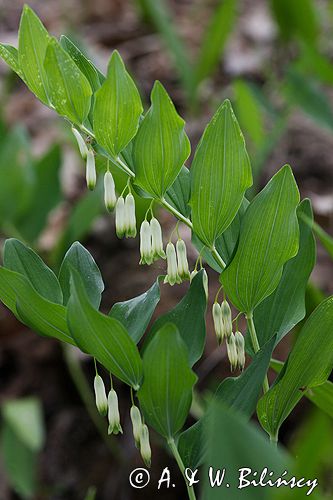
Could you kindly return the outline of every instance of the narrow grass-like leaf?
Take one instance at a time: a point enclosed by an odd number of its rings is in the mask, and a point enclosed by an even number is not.
[[[190,153],[190,144],[187,136],[184,130],[185,122],[177,113],[171,100],[161,83],[157,81],[154,85],[151,95],[151,106],[143,120],[134,141],[133,154],[136,176],[135,180],[136,184],[152,196],[158,198],[162,198],[166,192],[174,182]]]
[[[60,45],[56,39],[52,38],[49,42],[45,57],[44,65],[47,75],[51,101],[57,112],[66,117],[72,122],[79,125],[83,124],[90,110],[92,90],[88,80],[80,70],[70,56]]]
[[[138,343],[144,334],[146,330],[157,305],[160,299],[160,291],[159,280],[157,279],[150,289],[140,295],[129,300],[114,304],[109,314],[109,316],[116,319],[122,323],[135,343]]]
[[[314,267],[316,255],[316,248],[311,226],[306,224],[303,219],[303,214],[307,217],[309,221],[313,221],[313,216],[310,201],[305,199],[297,209],[300,231],[300,237],[299,250],[296,256],[285,264],[282,277],[276,290],[257,307],[254,313],[254,322],[256,327],[259,344],[262,345],[270,338],[276,334],[276,344],[298,323],[303,319],[306,313],[305,300],[305,296],[308,279]]]
[[[80,275],[90,302],[98,310],[101,300],[101,295],[104,289],[104,283],[99,269],[95,261],[89,251],[78,242],[74,242],[67,252],[62,262],[59,274],[59,281],[63,290],[64,304],[66,305],[70,297],[70,290],[71,268],[76,269]]]
[[[25,245],[17,239],[11,238],[13,239],[7,239],[4,246],[4,253],[3,258],[5,267],[23,275],[27,278],[38,293],[50,301],[61,304],[62,302],[62,292],[57,278],[53,272],[33,250]]]
[[[117,157],[135,135],[138,129],[140,116],[143,110],[139,93],[134,82],[128,73],[118,52],[114,51],[111,57],[108,69],[107,78],[95,96],[95,103],[93,115],[93,121],[94,131],[98,143],[108,151],[112,156]]]
[[[203,283],[203,271],[200,271],[193,279],[188,291],[181,301],[177,304],[175,308],[163,315],[159,317],[153,325],[147,337],[145,346],[151,341],[164,324],[171,322],[176,326],[182,339],[187,347],[190,366],[194,365],[196,361],[201,358],[204,348],[206,336],[205,315],[207,301]]]
[[[20,67],[19,61],[18,50],[14,47],[10,45],[6,44],[1,44],[0,42],[0,56],[9,66],[23,81],[24,79],[24,75]]]
[[[66,308],[60,304],[54,303],[47,300],[36,292],[32,285],[24,275],[23,275],[0,266],[0,299],[14,314],[19,320],[41,335],[57,338],[59,340],[76,345],[68,330],[66,320]]]
[[[144,380],[138,395],[141,407],[148,422],[158,432],[168,439],[172,439],[183,426],[189,411],[192,399],[192,390],[197,378],[190,368],[188,362],[188,354],[186,346],[181,338],[176,325],[166,322],[156,334],[144,353],[143,362]]]
[[[234,22],[236,18],[236,0],[220,0],[213,11],[210,22],[206,29],[198,57],[198,61],[195,69],[196,83],[198,84],[204,79],[212,73],[218,64],[222,52],[229,35],[234,25]]]
[[[142,362],[137,348],[133,341],[124,327],[118,320],[109,317],[99,312],[91,305],[82,280],[78,272],[72,269],[72,292],[68,304],[67,319],[69,328],[72,335],[80,349],[94,357],[108,370],[118,378],[134,388],[136,391],[140,386],[142,375]]]
[[[228,296],[236,307],[241,311],[249,313],[266,297],[274,291],[281,278],[284,264],[297,254],[299,242],[299,231],[296,210],[299,200],[299,192],[290,167],[286,165],[273,177],[262,191],[256,196],[247,209],[242,220],[240,238],[236,253],[230,264],[221,275],[220,279]]]
[[[258,415],[263,428],[272,436],[277,437],[280,427],[307,390],[320,385],[326,381],[333,367],[333,297],[329,297],[318,306],[305,323],[290,354],[287,361],[276,382],[271,388],[261,399],[258,404]]]
[[[48,79],[43,65],[46,52],[50,37],[47,31],[38,17],[35,13],[29,6],[25,5],[22,13],[19,30],[19,39],[18,60],[20,69],[24,76],[24,80],[33,93],[43,102],[48,105],[49,103],[49,94]]]
[[[210,248],[214,245],[216,240],[228,227],[236,215],[241,204],[246,190],[252,183],[252,178],[250,162],[245,147],[245,142],[236,119],[232,110],[230,102],[226,100],[220,107],[208,125],[201,139],[196,151],[191,170],[192,182],[190,203],[192,211],[193,230],[200,239]]]
[[[236,102],[236,111],[240,125],[246,137],[250,138],[251,142],[255,148],[261,148],[266,141],[265,130],[265,126],[262,109],[255,94],[252,90],[250,85],[246,81],[238,79],[234,82],[233,86]]]
[[[273,14],[279,26],[282,36],[287,39],[298,36],[314,46],[319,33],[319,26],[317,17],[317,13],[312,0],[302,0],[302,8],[295,2],[291,2],[288,0],[270,0],[270,2]]]

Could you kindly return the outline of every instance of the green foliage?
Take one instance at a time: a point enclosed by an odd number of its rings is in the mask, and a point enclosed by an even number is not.
[[[107,77],[100,89],[96,92],[95,105],[93,115],[93,122],[96,138],[100,145],[106,149],[112,156],[117,157],[135,135],[137,131],[142,110],[141,100],[137,89],[133,81],[127,72],[123,62],[118,52],[114,51],[110,60]]]
[[[231,108],[230,103],[227,99],[220,107],[207,127],[196,151],[191,170],[192,184],[192,191],[190,204],[192,211],[193,228],[198,237],[209,247],[213,246],[217,237],[221,235],[228,227],[234,218],[242,202],[245,191],[252,183],[251,168],[243,137],[236,119]]]
[[[276,437],[283,422],[301,398],[305,391],[322,384],[326,381],[333,367],[333,320],[333,298],[329,297],[320,304],[307,320],[302,329],[283,369],[274,385],[263,397],[258,404],[258,414],[263,428],[272,436]]]
[[[172,439],[183,426],[191,405],[192,395],[192,388],[197,378],[190,368],[188,362],[188,352],[176,326],[171,323],[166,323],[157,332],[144,353],[143,362],[144,381],[138,393],[139,400],[147,420],[158,432],[168,439]]]
[[[135,165],[135,183],[141,188],[152,196],[160,199],[173,184],[181,170],[183,165],[190,153],[190,144],[184,129],[185,122],[177,113],[171,100],[164,88],[159,82],[155,82],[151,95],[151,106],[143,120],[134,141],[133,152],[133,158]]]
[[[263,190],[256,196],[247,209],[242,222],[240,238],[236,253],[230,264],[222,274],[221,279],[227,294],[238,309],[250,313],[262,300],[273,292],[281,279],[283,267],[286,261],[295,256],[298,250],[299,231],[296,213],[299,197],[297,186],[289,166],[285,166],[274,176]]]

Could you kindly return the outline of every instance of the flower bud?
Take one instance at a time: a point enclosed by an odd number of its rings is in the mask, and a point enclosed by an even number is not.
[[[152,237],[150,223],[146,220],[144,220],[141,225],[140,232],[140,256],[141,254],[140,264],[146,264],[150,265],[153,260],[152,255]]]
[[[191,283],[194,278],[198,273],[197,269],[195,269],[191,272],[190,277],[190,281]]]
[[[109,420],[108,434],[114,434],[123,433],[122,428],[120,424],[120,418],[118,404],[118,398],[116,393],[114,389],[111,389],[108,395],[108,422]]]
[[[151,450],[149,440],[149,432],[148,428],[146,424],[145,424],[141,426],[140,441],[140,452],[143,460],[146,466],[149,467],[151,466]]]
[[[208,277],[207,273],[205,269],[203,269],[203,285],[205,292],[206,296],[206,300],[208,300]]]
[[[74,135],[76,139],[79,149],[81,157],[85,160],[86,160],[88,152],[88,149],[86,144],[84,140],[78,130],[74,127],[72,127],[72,132]]]
[[[125,234],[126,229],[125,224],[125,204],[124,199],[121,195],[117,200],[116,205],[115,217],[116,233],[118,237],[118,238],[122,238]]]
[[[182,280],[189,279],[190,277],[188,264],[187,257],[186,245],[184,241],[180,239],[179,238],[176,244],[177,258],[177,263],[178,263],[177,267],[179,276]]]
[[[117,201],[115,189],[115,185],[113,177],[111,173],[112,172],[107,171],[104,176],[104,199],[106,208],[108,211],[112,211],[115,207]]]
[[[165,259],[166,257],[165,253],[163,249],[162,231],[161,228],[159,221],[154,217],[153,217],[150,222],[151,231],[152,239],[152,247],[153,259],[156,260],[159,258],[161,258]]]
[[[224,327],[224,331],[227,338],[229,338],[232,332],[232,318],[230,306],[226,300],[224,300],[221,305],[222,318]]]
[[[176,283],[181,283],[181,280],[178,274],[178,271],[176,253],[175,248],[172,242],[169,242],[166,247],[167,267],[167,274],[164,280],[164,283],[168,283],[172,286]]]
[[[96,175],[95,160],[94,153],[92,149],[89,149],[87,153],[86,166],[86,178],[87,186],[89,190],[93,190],[95,188],[96,184]]]
[[[227,346],[227,352],[232,371],[236,369],[238,365],[238,358],[235,337],[233,333],[228,337],[226,342]]]
[[[126,237],[131,237],[135,238],[137,233],[136,226],[135,202],[133,195],[130,193],[126,195],[124,211],[125,209],[125,231]]]
[[[139,448],[140,446],[140,440],[142,428],[142,421],[140,411],[138,407],[134,405],[132,405],[130,412],[131,422],[132,420],[133,434],[134,438],[136,447]]]
[[[99,413],[104,416],[107,414],[108,407],[108,403],[104,384],[103,379],[97,374],[96,373],[94,380],[94,387],[96,406]]]
[[[237,331],[235,333],[235,341],[237,353],[238,361],[238,365],[239,369],[243,371],[245,364],[245,343],[244,338],[241,332]]]
[[[212,313],[214,325],[214,327],[217,339],[219,346],[222,342],[224,337],[224,332],[222,316],[221,307],[216,301],[213,305],[212,309]]]

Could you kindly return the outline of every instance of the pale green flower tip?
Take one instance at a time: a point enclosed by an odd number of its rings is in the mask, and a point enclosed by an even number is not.
[[[120,424],[115,424],[117,425],[109,425],[108,428],[108,435],[114,434],[113,435],[123,434],[123,430]]]
[[[108,402],[105,389],[104,383],[102,377],[97,374],[94,379],[94,387],[96,406],[98,411],[102,416],[106,416],[108,409]]]

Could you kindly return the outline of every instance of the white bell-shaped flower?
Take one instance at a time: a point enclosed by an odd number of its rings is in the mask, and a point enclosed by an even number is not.
[[[130,193],[126,195],[125,202],[125,233],[126,237],[131,237],[135,238],[137,233],[136,226],[135,202],[133,195]]]
[[[150,265],[153,261],[152,244],[152,237],[150,223],[146,220],[144,220],[141,225],[140,230],[140,256],[141,254],[140,264],[146,264]]]
[[[107,414],[108,407],[108,403],[106,394],[105,387],[102,377],[100,375],[96,374],[94,380],[94,387],[96,406],[99,413],[104,416]]]
[[[79,149],[81,157],[85,160],[86,160],[88,152],[88,149],[86,144],[84,140],[78,130],[74,127],[72,127],[72,132],[74,136],[76,139]]]
[[[224,337],[224,332],[222,316],[221,307],[217,302],[215,302],[212,308],[212,312],[214,327],[217,339],[219,346],[222,342]]]
[[[130,411],[131,423],[132,421],[133,434],[135,442],[136,447],[138,448],[140,447],[140,443],[142,427],[142,420],[140,411],[138,407],[134,405],[133,404]]]
[[[203,269],[203,285],[206,296],[206,300],[208,300],[208,277],[207,273],[205,269]]]
[[[229,338],[232,332],[232,315],[229,303],[225,300],[224,299],[221,305],[222,316],[224,327],[225,334],[227,338]]]
[[[93,190],[95,188],[96,184],[96,173],[95,160],[94,151],[90,148],[87,153],[86,166],[86,180],[87,186],[89,190]]]
[[[109,425],[108,430],[108,434],[114,434],[123,433],[122,428],[120,424],[120,419],[118,403],[118,398],[116,393],[114,389],[111,389],[108,395],[108,419]]]
[[[167,274],[164,280],[164,283],[168,283],[172,286],[176,283],[181,283],[181,279],[178,273],[178,269],[176,253],[175,247],[172,242],[169,242],[166,247],[167,267]]]
[[[151,449],[149,439],[149,432],[148,428],[146,424],[144,424],[141,429],[140,440],[140,452],[143,460],[146,466],[149,467],[151,466]]]
[[[115,219],[116,233],[119,238],[122,238],[125,234],[126,230],[125,219],[125,203],[124,199],[121,195],[117,200],[116,204],[115,215]]]
[[[185,280],[190,278],[189,268],[188,264],[186,246],[185,242],[181,239],[178,239],[176,246],[177,260],[178,274],[182,280]]]
[[[150,222],[151,231],[152,239],[152,247],[153,259],[156,260],[160,258],[166,259],[166,255],[163,248],[162,231],[161,226],[158,220],[154,217],[153,217]]]
[[[243,370],[245,365],[245,359],[246,361],[245,354],[245,342],[244,337],[240,331],[236,331],[234,335],[235,335],[235,340],[237,353],[238,361],[238,366],[240,370]]]
[[[111,172],[107,171],[104,176],[104,199],[106,208],[108,211],[112,211],[115,208],[117,200],[115,189],[115,185],[113,177]]]
[[[233,333],[228,337],[226,342],[227,346],[227,352],[232,371],[236,369],[238,365],[238,358],[235,337]]]

